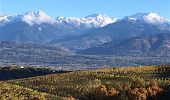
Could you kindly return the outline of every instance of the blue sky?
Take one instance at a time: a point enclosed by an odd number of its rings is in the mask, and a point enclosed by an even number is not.
[[[170,0],[0,0],[0,13],[10,14],[17,13],[21,14],[26,12],[29,11],[34,11],[41,10],[45,12],[49,15],[54,17],[58,16],[73,17],[83,17],[92,14],[96,13],[107,14],[105,15],[121,18],[124,16],[131,15],[135,13],[142,12],[155,12],[164,17],[170,19]]]

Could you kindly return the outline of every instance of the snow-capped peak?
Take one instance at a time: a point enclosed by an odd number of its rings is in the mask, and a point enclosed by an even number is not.
[[[148,13],[147,16],[144,16],[144,19],[149,22],[152,23],[163,23],[167,21],[169,21],[160,16],[156,13]]]
[[[40,9],[39,11],[33,12],[29,12],[23,15],[22,20],[23,21],[29,24],[30,25],[36,24],[47,23],[53,23],[54,21],[52,18],[42,11]]]
[[[8,16],[7,16],[0,14],[0,22],[3,23],[8,21]]]
[[[90,27],[88,28],[95,27],[103,27],[111,23],[115,23],[113,22],[117,21],[117,18],[115,18],[109,17],[104,14],[103,15],[101,14],[96,14],[90,15],[86,17],[82,18],[72,17],[56,17],[55,19],[49,16],[45,13],[43,11],[39,10],[39,11],[32,12],[28,12],[24,14],[19,15],[15,14],[16,15],[10,15],[8,16],[0,14],[0,23],[1,25],[6,23],[7,22],[18,21],[22,21],[30,25],[46,23],[51,24],[55,24],[53,23],[60,24],[66,24],[73,25],[79,27],[79,26],[86,27]]]
[[[111,23],[113,23],[118,19],[116,18],[112,18],[105,15],[97,14],[92,14],[94,15],[90,15],[83,18],[69,17],[58,17],[56,18],[57,22],[65,22],[70,23],[76,25],[85,25],[87,27],[103,27]]]
[[[134,15],[125,17],[125,19],[132,20],[141,20],[149,23],[156,24],[162,24],[170,21],[160,16],[156,13],[137,13],[135,14]]]
[[[92,21],[92,23],[94,19],[95,20],[94,24],[95,23],[97,24],[94,26],[102,27],[115,22],[117,21],[117,18],[108,17],[106,14],[101,15],[103,14],[95,14],[87,16],[84,18],[89,21]]]

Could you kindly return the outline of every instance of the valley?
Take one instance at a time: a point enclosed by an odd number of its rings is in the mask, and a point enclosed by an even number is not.
[[[0,64],[3,65],[13,64],[24,65],[49,66],[60,67],[64,70],[74,70],[95,69],[116,66],[157,65],[162,65],[170,64],[169,56],[170,46],[170,40],[169,36],[170,32],[170,21],[162,17],[155,13],[137,13],[133,15],[125,17],[121,19],[112,18],[105,15],[96,14],[88,16],[84,18],[77,18],[69,17],[71,18],[57,17],[56,19],[49,16],[42,11],[37,11],[35,12],[29,12],[22,15],[11,16],[1,15],[0,36]],[[32,18],[32,20],[25,20],[28,16]]]
[[[37,11],[32,11],[21,14],[11,14],[13,15],[0,14],[0,100],[169,100],[170,96],[170,20],[161,16],[154,12],[144,13],[137,13],[120,18],[108,16],[104,14],[96,14],[88,15],[85,17],[71,17],[53,16],[47,15],[42,9]]]
[[[163,50],[162,51],[164,55],[159,55],[155,56],[145,55],[133,55],[136,54],[140,54],[141,52],[137,53],[133,52],[132,53],[128,55],[127,51],[131,51],[132,50],[128,50],[125,46],[124,54],[126,55],[120,55],[124,53],[119,50],[118,49],[118,53],[121,53],[117,55],[112,54],[112,52],[106,50],[112,50],[111,48],[105,47],[105,51],[101,51],[101,53],[110,53],[110,54],[103,55],[101,54],[91,55],[77,54],[73,52],[72,52],[65,48],[57,46],[51,46],[39,44],[22,42],[16,42],[2,41],[4,42],[0,42],[0,64],[3,66],[14,64],[22,66],[45,66],[49,67],[51,66],[62,69],[63,70],[72,70],[70,71],[77,70],[85,70],[103,68],[108,68],[114,66],[130,66],[151,65],[162,65],[170,64],[170,56],[168,56],[169,52],[168,48],[162,48]],[[100,49],[97,49],[92,51],[96,52],[94,53],[100,52]],[[90,48],[88,52],[89,54],[92,50]],[[115,46],[114,49],[116,49]],[[129,48],[132,49],[134,48]],[[162,49],[157,49],[160,50]],[[161,51],[156,51],[159,52]]]

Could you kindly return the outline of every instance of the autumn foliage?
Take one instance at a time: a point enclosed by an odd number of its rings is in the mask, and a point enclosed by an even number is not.
[[[140,66],[138,67],[117,68],[105,69],[98,70],[82,71],[76,71],[67,73],[46,75],[37,77],[25,78],[26,79],[12,80],[6,82],[9,84],[26,87],[31,89],[45,93],[51,95],[62,97],[66,100],[73,100],[77,99],[82,100],[163,100],[170,100],[170,66]]]

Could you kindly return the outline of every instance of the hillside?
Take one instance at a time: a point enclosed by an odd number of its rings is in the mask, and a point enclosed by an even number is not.
[[[104,27],[101,27],[96,29],[92,29],[85,33],[85,34],[63,41],[59,42],[60,41],[54,42],[56,41],[52,41],[51,44],[57,44],[66,47],[71,50],[73,51],[77,51],[85,49],[92,47],[98,46],[104,43],[111,42],[119,42],[123,40],[132,38],[143,35],[150,35],[162,33],[169,33],[170,31],[170,25],[168,21],[166,21],[160,24],[159,22],[158,24],[157,19],[158,18],[151,18],[153,21],[154,19],[157,21],[152,22],[153,23],[146,21],[145,17],[149,17],[150,14],[152,14],[153,13],[146,14],[139,14],[141,13],[126,17]],[[159,16],[157,15],[157,17],[161,17]]]
[[[24,99],[22,98],[29,99],[38,99],[45,100],[45,95],[47,94],[39,93],[37,92],[32,90],[32,89],[25,88],[15,85],[11,85],[4,82],[0,82],[0,98],[1,100],[10,99],[8,100],[13,99],[13,100],[16,99]],[[23,95],[26,94],[28,95]]]
[[[53,99],[62,100],[66,100],[63,98],[59,97],[50,95],[46,93],[39,92],[35,90],[31,89],[16,85],[9,84],[5,82],[1,82],[0,80],[0,99],[3,100],[46,100]]]
[[[77,71],[68,73],[60,74],[55,74],[43,76],[28,78],[8,81],[9,84],[18,84],[16,85],[27,87],[36,90],[41,91],[46,93],[63,97],[70,97],[70,96],[77,99],[86,100],[115,100],[119,99],[124,100],[125,98],[128,100],[144,99],[145,100],[147,99],[152,100],[168,100],[169,98],[170,86],[170,66],[140,66],[136,67],[118,68],[102,69],[87,71]]]
[[[159,56],[163,57],[170,56],[170,34],[168,33],[164,33],[166,34],[160,33],[162,34],[150,35],[149,36],[145,35],[141,36],[125,40],[117,43],[113,42],[106,43],[100,46],[91,48],[84,50],[77,52],[81,54],[96,55],[108,55],[125,56],[153,56],[151,57]]]

